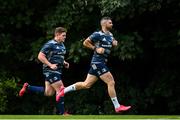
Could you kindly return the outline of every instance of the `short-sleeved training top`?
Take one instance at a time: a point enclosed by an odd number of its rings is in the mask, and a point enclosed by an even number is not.
[[[107,61],[107,59],[111,51],[112,46],[112,42],[114,38],[113,39],[113,34],[109,32],[108,34],[101,31],[97,31],[99,32],[95,32],[89,36],[90,40],[95,44],[96,48],[101,47],[105,49],[105,50],[104,54],[98,54],[95,50],[91,61],[91,64],[95,63],[93,64],[106,63]]]
[[[63,43],[62,42],[60,43],[58,42],[53,39],[54,40],[50,40],[46,43],[44,45],[40,51],[46,55],[46,57],[50,63],[54,64],[58,64],[58,69],[55,71],[59,71],[59,70],[61,71],[62,66],[63,68],[64,62],[64,56],[66,53],[66,49]],[[43,71],[52,71],[51,67],[50,69],[46,64],[43,64]]]

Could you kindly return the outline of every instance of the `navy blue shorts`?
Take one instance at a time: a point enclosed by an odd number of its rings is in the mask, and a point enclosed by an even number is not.
[[[61,80],[62,78],[61,73],[51,72],[45,72],[43,73],[45,76],[45,81],[51,82],[49,83],[51,84]]]
[[[102,63],[98,64],[91,64],[91,65],[90,69],[88,73],[92,75],[94,75],[98,77],[107,72],[109,72],[109,71],[108,67],[104,64]]]

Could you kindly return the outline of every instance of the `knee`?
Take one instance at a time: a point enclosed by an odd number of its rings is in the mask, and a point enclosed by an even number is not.
[[[54,92],[52,91],[45,91],[45,96],[53,96],[54,94]]]
[[[46,92],[45,95],[46,96],[50,97],[51,95],[52,97],[52,94],[48,92]]]
[[[114,80],[110,80],[108,83],[108,85],[113,86],[115,86],[115,81]]]

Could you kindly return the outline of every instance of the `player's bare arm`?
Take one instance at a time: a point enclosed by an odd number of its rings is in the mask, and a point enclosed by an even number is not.
[[[118,41],[114,39],[113,39],[112,43],[113,47],[116,47],[118,45]]]
[[[57,64],[51,64],[47,59],[45,54],[41,52],[39,52],[38,57],[39,60],[43,63],[50,67],[50,68],[54,70],[57,69]]]
[[[68,69],[69,67],[69,63],[64,60],[64,67]]]
[[[89,38],[89,36],[85,41],[84,39],[83,45],[88,48],[92,50],[95,50],[97,53],[102,54],[104,53],[105,49],[101,47],[96,48],[96,47],[93,43]]]
[[[96,49],[95,48],[95,45],[93,43],[89,38],[88,36],[88,38],[84,40],[83,45],[88,48],[92,50]]]

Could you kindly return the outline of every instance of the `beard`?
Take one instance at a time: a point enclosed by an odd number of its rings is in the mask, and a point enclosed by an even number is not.
[[[112,26],[106,26],[106,29],[110,31],[111,29],[112,31]]]

